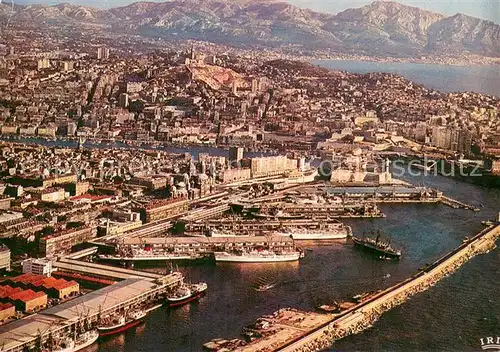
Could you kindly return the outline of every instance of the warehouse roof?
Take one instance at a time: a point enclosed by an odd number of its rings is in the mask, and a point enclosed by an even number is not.
[[[6,351],[25,344],[38,338],[39,334],[43,334],[48,332],[50,328],[55,328],[60,323],[60,319],[39,314],[34,314],[22,319],[17,320],[7,324],[0,326],[0,346],[2,346],[2,351]]]
[[[126,238],[119,242],[119,244],[130,245],[190,245],[213,244],[240,243],[252,243],[256,244],[261,243],[273,243],[294,242],[290,237],[282,236],[235,236],[233,237],[172,237],[150,238]]]
[[[69,320],[76,320],[80,319],[82,315],[89,316],[98,314],[100,310],[104,311],[115,306],[134,298],[153,289],[156,285],[155,283],[141,279],[128,279],[104,288],[87,294],[49,309],[43,311],[43,315],[50,315]]]
[[[22,346],[38,338],[40,334],[47,334],[50,329],[55,330],[64,327],[69,320],[77,320],[83,316],[87,316],[93,314],[98,314],[100,309],[104,310],[112,307],[132,299],[141,294],[153,289],[156,285],[152,282],[140,279],[129,279],[93,292],[46,310],[40,313],[0,326],[0,346],[2,346],[2,351],[7,351],[18,346]]]

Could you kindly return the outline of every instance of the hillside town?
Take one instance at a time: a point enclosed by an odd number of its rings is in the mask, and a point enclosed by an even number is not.
[[[367,141],[404,138],[418,143],[423,147],[432,147],[468,156],[497,156],[499,139],[497,116],[499,102],[497,98],[476,93],[443,94],[415,84],[397,75],[378,73],[362,75],[330,71],[307,64],[276,59],[268,60],[255,56],[251,57],[205,54],[192,45],[190,50],[178,52],[159,52],[149,55],[133,55],[121,56],[119,51],[101,46],[90,52],[72,51],[54,51],[29,55],[12,46],[2,59],[0,88],[2,136],[78,139],[140,143],[167,143],[175,145],[225,145],[240,146],[259,150],[263,148],[307,151],[311,153],[341,141]]]

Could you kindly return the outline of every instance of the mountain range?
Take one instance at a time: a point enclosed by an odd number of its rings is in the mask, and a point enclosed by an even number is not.
[[[337,14],[321,13],[299,8],[287,3],[271,0],[173,0],[164,2],[140,2],[107,10],[68,4],[61,4],[53,6],[41,5],[18,5],[0,4],[0,23],[16,23],[45,24],[61,26],[68,25],[98,25],[112,31],[168,38],[205,40],[233,45],[263,45],[273,47],[296,46],[307,50],[326,49],[338,52],[355,53],[382,56],[398,56],[405,57],[431,54],[445,56],[469,53],[500,58],[500,24],[461,14],[447,17],[440,14],[390,1],[376,1],[364,7],[349,9]]]

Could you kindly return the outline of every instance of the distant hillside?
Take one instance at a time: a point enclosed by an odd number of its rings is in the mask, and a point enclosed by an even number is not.
[[[500,57],[500,26],[492,22],[459,14],[450,17],[393,2],[378,1],[363,7],[344,11],[336,15],[316,12],[296,7],[287,3],[274,1],[226,0],[175,0],[158,3],[140,2],[108,10],[103,10],[82,6],[63,4],[54,6],[36,5],[15,5],[13,15],[10,4],[0,4],[0,21],[4,22],[9,18],[17,23],[50,23],[54,25],[71,25],[97,24],[104,25],[114,30],[159,37],[206,40],[238,45],[257,44],[275,47],[294,45],[308,49],[327,48],[345,52],[387,56],[409,56],[430,54],[447,55],[467,52],[483,55]]]

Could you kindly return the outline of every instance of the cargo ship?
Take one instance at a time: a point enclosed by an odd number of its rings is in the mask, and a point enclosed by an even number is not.
[[[337,226],[326,229],[314,230],[299,228],[288,228],[277,232],[276,235],[287,236],[299,241],[320,240],[327,240],[344,239],[352,235],[352,231],[351,227],[340,224]]]
[[[185,284],[181,286],[174,292],[168,295],[167,296],[167,302],[170,307],[176,307],[181,306],[196,300],[200,298],[204,292],[208,289],[208,285],[205,283],[199,283],[197,284],[187,285]]]
[[[121,316],[119,319],[111,321],[107,324],[98,327],[99,336],[103,337],[118,334],[126,331],[130,329],[143,323],[146,316],[146,312],[140,310],[131,313],[125,316]]]
[[[365,237],[361,238],[353,237],[354,245],[360,247],[365,250],[369,251],[375,254],[379,259],[394,260],[400,259],[402,254],[400,250],[397,250],[392,247],[389,242],[385,242],[380,240],[381,235],[380,230],[377,234],[376,239]]]
[[[304,256],[303,252],[298,251],[288,252],[276,252],[264,250],[265,251],[239,252],[234,252],[230,253],[226,252],[215,252],[214,254],[216,262],[250,263],[263,263],[284,262],[297,261]]]
[[[58,348],[54,349],[50,349],[50,351],[57,352],[74,352],[82,350],[90,346],[96,342],[99,337],[99,333],[95,330],[91,330],[93,331],[88,331],[81,334],[75,339],[69,339],[62,343]]]

